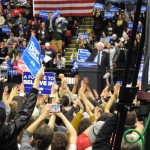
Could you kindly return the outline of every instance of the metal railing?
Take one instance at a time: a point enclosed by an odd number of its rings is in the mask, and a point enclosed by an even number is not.
[[[63,74],[67,77],[72,77],[76,74],[72,72],[71,69],[66,68],[66,69],[49,68],[48,68],[47,69],[46,67],[45,72],[52,72],[56,73],[56,80],[59,81],[61,80],[58,77],[59,74]],[[9,69],[8,72],[8,83],[21,83],[22,81],[22,75],[18,74],[17,73],[15,69]],[[111,71],[112,73],[112,77],[111,75],[110,80],[114,80],[109,82],[113,83],[120,82],[122,81],[122,79],[124,71],[124,69],[116,69]],[[133,69],[130,69],[128,76],[129,80],[130,78],[129,82],[133,80],[132,79],[134,71]]]

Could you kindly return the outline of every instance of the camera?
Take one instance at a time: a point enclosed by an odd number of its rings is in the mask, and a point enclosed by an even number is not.
[[[52,105],[50,109],[50,113],[58,113],[62,112],[62,106],[60,105]]]

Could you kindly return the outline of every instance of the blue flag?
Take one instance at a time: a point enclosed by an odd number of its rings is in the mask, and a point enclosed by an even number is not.
[[[24,51],[21,58],[24,62],[29,70],[30,70],[31,74],[35,77],[37,73],[41,67],[41,49],[39,44],[36,38],[32,35],[29,43],[27,47]]]

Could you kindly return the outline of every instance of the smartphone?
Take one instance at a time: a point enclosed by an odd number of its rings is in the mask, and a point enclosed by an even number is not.
[[[57,113],[62,112],[62,106],[60,105],[52,105],[50,109],[50,113]]]

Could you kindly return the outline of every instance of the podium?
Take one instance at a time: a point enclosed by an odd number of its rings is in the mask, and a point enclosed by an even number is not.
[[[99,95],[100,95],[100,94],[105,86],[104,83],[105,85],[105,79],[104,81],[103,77],[106,71],[104,67],[100,66],[97,65],[97,63],[91,62],[78,62],[78,72],[81,79],[83,79],[83,77],[87,77],[89,80],[89,86],[91,90],[96,89]]]

